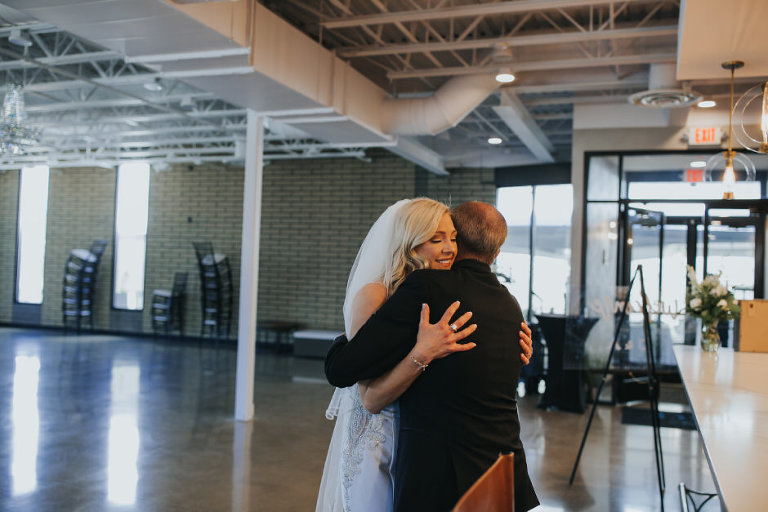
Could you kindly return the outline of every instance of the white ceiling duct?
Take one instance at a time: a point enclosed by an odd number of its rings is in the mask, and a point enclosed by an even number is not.
[[[417,98],[385,98],[382,103],[381,115],[382,131],[385,133],[403,135],[433,135],[444,131],[456,125],[501,85],[492,75],[460,75],[451,79],[430,96]]]
[[[639,106],[658,108],[674,108],[687,107],[701,100],[701,95],[691,90],[678,87],[675,78],[675,63],[651,63],[649,77],[649,90],[638,92],[628,97],[629,102]]]

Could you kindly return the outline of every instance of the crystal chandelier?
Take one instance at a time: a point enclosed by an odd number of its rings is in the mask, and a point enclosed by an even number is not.
[[[38,145],[40,136],[38,131],[27,127],[23,124],[25,117],[25,107],[23,95],[22,86],[17,84],[8,84],[7,91],[3,102],[2,119],[0,122],[0,153],[14,155],[23,154],[29,146]]]

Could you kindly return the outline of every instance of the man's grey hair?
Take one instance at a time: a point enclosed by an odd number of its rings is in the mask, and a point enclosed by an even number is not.
[[[451,214],[455,227],[458,233],[457,238],[459,254],[463,257],[473,256],[487,263],[491,264],[506,239],[507,233],[506,221],[499,211],[491,204],[475,201],[469,201],[454,207]]]

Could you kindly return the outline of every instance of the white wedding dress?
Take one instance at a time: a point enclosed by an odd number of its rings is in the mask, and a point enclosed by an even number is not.
[[[392,512],[394,483],[393,471],[398,431],[399,412],[397,403],[389,405],[378,414],[371,414],[362,406],[357,384],[348,388],[336,388],[326,413],[328,419],[337,418],[327,455],[316,508],[316,512]],[[381,280],[386,262],[382,256],[390,252],[396,213],[410,200],[402,200],[389,207],[373,225],[360,248],[349,278],[344,306],[345,331],[350,333],[350,316],[352,300],[364,285]]]
[[[397,404],[391,404],[378,414],[371,414],[362,406],[357,385],[336,391],[341,393],[338,413],[322,479],[316,512],[392,512],[394,483],[392,474],[398,427],[398,413]]]

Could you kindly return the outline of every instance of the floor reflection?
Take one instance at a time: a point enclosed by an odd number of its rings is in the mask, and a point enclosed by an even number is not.
[[[314,509],[333,423],[324,416],[333,389],[323,381],[323,361],[257,352],[254,398],[255,418],[247,423],[233,421],[235,353],[232,347],[112,336],[62,335],[56,332],[0,328],[0,512],[77,511],[303,512]],[[621,424],[621,407],[599,406],[574,484],[569,487],[568,480],[588,416],[537,409],[538,395],[527,395],[518,402],[530,474],[543,505],[534,512],[631,512],[659,509],[651,428]],[[661,432],[665,459],[667,491],[664,504],[672,511],[679,505],[673,489],[680,480],[699,490],[714,489],[697,432],[663,428]]]
[[[250,487],[251,465],[251,443],[253,427],[253,421],[246,422],[236,421],[234,425],[234,436],[232,450],[233,455],[232,474],[232,491],[231,512],[245,512],[250,510]]]
[[[108,457],[107,474],[108,488],[107,498],[109,502],[119,505],[133,505],[136,501],[136,489],[139,475],[137,467],[140,443],[139,429],[137,423],[140,370],[136,362],[115,361],[111,376],[111,403],[108,439]]]
[[[39,426],[40,422],[38,404],[38,396],[40,361],[38,355],[17,355],[15,359],[13,385],[12,410],[11,414],[13,430],[11,471],[12,479],[12,495],[17,496],[27,494],[35,491],[37,484],[37,463],[39,436]]]

